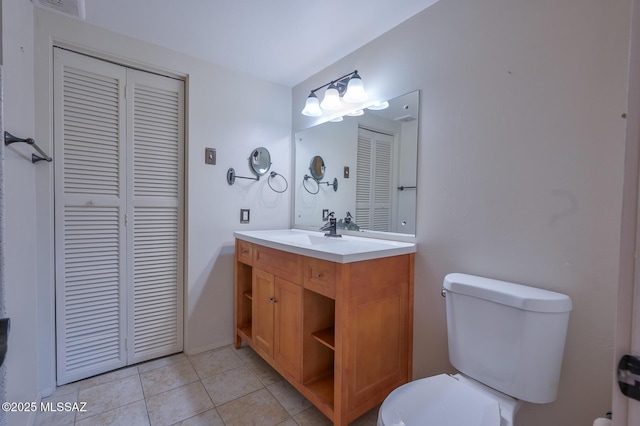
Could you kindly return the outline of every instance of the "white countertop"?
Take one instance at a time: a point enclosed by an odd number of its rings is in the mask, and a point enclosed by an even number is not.
[[[345,235],[339,238],[331,237],[325,237],[323,232],[319,232],[295,229],[283,229],[281,230],[239,231],[234,232],[234,237],[238,239],[284,251],[339,263],[347,263],[413,253],[417,252],[415,243],[394,241]]]

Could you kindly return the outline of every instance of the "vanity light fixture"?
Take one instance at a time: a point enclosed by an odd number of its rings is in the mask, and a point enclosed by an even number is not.
[[[377,102],[372,105],[368,106],[367,109],[372,110],[383,110],[389,107],[389,102],[387,101],[383,101],[381,102]]]
[[[362,80],[357,70],[354,71],[327,83],[311,91],[306,101],[302,114],[308,116],[316,117],[322,115],[322,110],[336,111],[342,108],[342,101],[353,103],[365,101],[367,97]],[[328,86],[321,103],[318,98],[315,92]]]
[[[314,92],[312,92],[307,99],[305,106],[302,112],[303,115],[310,116],[321,116],[322,112],[319,101],[317,97]]]
[[[342,103],[340,99],[340,95],[337,87],[333,81],[329,86],[325,92],[324,98],[320,105],[322,109],[331,110],[337,110],[342,107]]]

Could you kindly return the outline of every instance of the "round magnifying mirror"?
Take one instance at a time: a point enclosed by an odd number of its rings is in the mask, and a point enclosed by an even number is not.
[[[270,154],[268,150],[264,147],[260,147],[253,150],[249,159],[250,166],[252,170],[257,176],[261,176],[267,173],[270,168],[271,164]]]
[[[309,169],[312,177],[318,181],[324,178],[325,168],[325,164],[323,158],[320,156],[314,156],[311,160]]]

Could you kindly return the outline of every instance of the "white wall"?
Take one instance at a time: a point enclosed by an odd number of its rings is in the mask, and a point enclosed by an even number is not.
[[[265,178],[258,182],[238,180],[234,186],[226,184],[226,170],[232,166],[242,175],[250,175],[247,158],[254,147],[263,146],[271,150],[273,169],[290,179],[291,150],[290,89],[222,68],[182,54],[111,33],[65,16],[32,7],[29,1],[11,0],[3,2],[5,73],[5,124],[8,130],[25,137],[34,136],[39,146],[53,155],[51,110],[52,43],[58,43],[126,64],[187,77],[187,237],[185,305],[185,352],[194,353],[232,343],[233,230],[243,229],[288,228],[292,193],[277,194],[269,189]],[[53,164],[33,164],[8,148],[5,164],[6,192],[7,252],[7,304],[12,321],[8,366],[9,376],[8,399],[24,401],[35,400],[39,389],[46,394],[55,387],[53,247]],[[217,166],[204,165],[204,147],[217,148]],[[239,208],[251,208],[251,224],[239,225]]]
[[[373,98],[387,99],[416,89],[421,89],[417,244],[415,281],[414,378],[453,370],[447,359],[444,299],[439,295],[443,277],[450,272],[464,272],[508,280],[570,294],[574,302],[557,402],[545,405],[525,404],[518,417],[519,426],[587,425],[611,408],[613,340],[618,263],[625,125],[627,57],[630,1],[603,2],[596,0],[485,0],[443,0],[294,88],[292,115],[294,132],[315,123],[299,113],[310,90],[356,67]]]
[[[36,306],[37,278],[36,266],[39,260],[36,248],[36,166],[30,160],[32,150],[25,144],[14,144],[5,149],[4,169],[5,199],[5,280],[5,303],[7,316],[12,318],[7,357],[5,361],[7,375],[6,388],[7,401],[38,401],[36,360],[37,348],[36,326],[37,314]],[[4,1],[2,18],[4,75],[4,125],[6,130],[18,137],[26,138],[34,136],[33,41],[32,5],[27,1]],[[7,413],[8,425],[21,425],[33,420],[29,413]]]

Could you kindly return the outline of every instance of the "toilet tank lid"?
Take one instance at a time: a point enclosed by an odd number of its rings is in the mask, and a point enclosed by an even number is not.
[[[462,294],[487,300],[519,309],[536,312],[552,313],[569,312],[572,308],[571,299],[566,295],[551,291],[509,282],[460,273],[451,273],[444,278],[444,287],[448,292]]]

